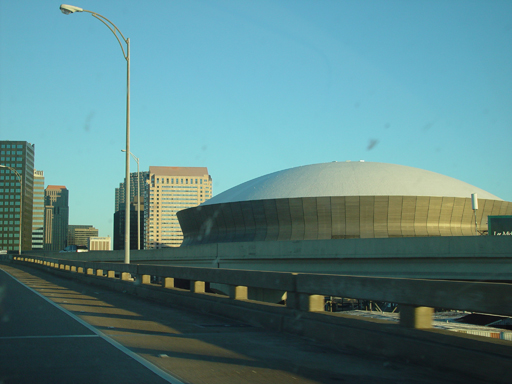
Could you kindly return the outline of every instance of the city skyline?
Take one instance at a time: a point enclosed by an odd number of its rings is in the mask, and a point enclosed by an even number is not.
[[[512,3],[505,1],[400,2],[297,1],[242,3],[231,1],[167,2],[163,1],[110,3],[86,0],[71,4],[97,12],[112,20],[131,41],[132,75],[131,152],[140,159],[140,171],[148,171],[150,166],[207,167],[213,179],[214,195],[259,176],[302,165],[333,161],[360,160],[410,166],[449,176],[481,188],[505,200],[512,201],[512,182],[505,172],[512,164],[509,145],[512,140],[512,25]],[[16,3],[0,0],[0,118],[0,140],[27,141],[35,145],[35,169],[44,171],[46,185],[66,185],[70,193],[70,224],[93,224],[102,236],[112,236],[115,190],[124,179],[126,65],[114,35],[89,14],[63,15],[54,1],[28,1],[29,7],[21,14]],[[136,172],[136,162],[131,162],[131,172]]]

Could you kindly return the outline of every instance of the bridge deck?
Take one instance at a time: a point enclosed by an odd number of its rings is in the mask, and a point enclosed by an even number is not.
[[[9,383],[37,382],[42,383],[122,383],[170,382],[175,383],[297,383],[458,383],[479,382],[459,375],[433,371],[427,368],[404,364],[346,350],[334,350],[298,337],[269,331],[213,316],[153,303],[130,296],[60,278],[29,267],[0,264],[0,382]]]

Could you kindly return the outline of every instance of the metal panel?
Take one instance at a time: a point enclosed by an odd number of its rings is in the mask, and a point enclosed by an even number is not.
[[[401,228],[402,236],[410,237],[415,235],[414,227],[414,223],[416,203],[416,196],[402,196]]]
[[[442,200],[440,215],[439,220],[440,236],[451,236],[451,218],[453,209],[454,199],[453,197],[443,197]]]
[[[454,198],[454,204],[452,212],[451,225],[451,232],[452,236],[461,236],[463,235],[461,226],[465,203],[465,198]]]
[[[278,213],[279,231],[278,240],[289,240],[291,237],[291,220],[289,199],[277,199],[276,201],[277,215]]]
[[[243,217],[245,232],[243,237],[243,241],[254,241],[256,229],[253,211],[252,210],[252,206],[250,201],[244,201],[240,203],[241,205],[241,209]]]
[[[234,241],[235,239],[236,229],[234,220],[232,212],[232,203],[225,203],[221,204],[221,210],[226,226],[226,232],[225,241]]]
[[[463,236],[470,236],[475,235],[475,222],[474,213],[472,209],[471,198],[464,198],[464,207],[462,215],[461,224],[461,231]]]
[[[416,205],[414,221],[414,226],[415,236],[428,236],[427,227],[427,220],[430,201],[430,198],[425,196],[419,196],[416,200]]]
[[[375,200],[374,196],[360,196],[360,238],[374,238],[374,210]]]
[[[266,218],[267,228],[267,232],[265,240],[268,241],[273,241],[278,239],[279,233],[279,223],[276,202],[273,198],[272,200],[264,200],[264,209]]]
[[[477,210],[478,230],[479,231],[486,231],[488,228],[487,217],[492,214],[494,206],[495,201],[493,200],[486,200],[480,199],[479,202],[479,209]],[[481,204],[483,201],[484,203],[482,208]]]
[[[231,203],[231,209],[235,226],[235,238],[237,241],[242,238],[245,234],[245,228],[242,210],[241,202],[233,202],[235,203]]]
[[[314,240],[318,239],[318,218],[317,213],[316,198],[307,197],[309,198],[303,198],[304,218],[305,229],[304,238],[306,240]]]
[[[389,200],[389,196],[375,196],[374,217],[374,233],[376,238],[384,238],[388,237],[388,218]]]
[[[358,238],[360,235],[360,219],[359,200],[359,196],[345,196],[346,208],[346,234],[345,238]]]
[[[429,208],[428,206],[427,224],[427,228],[428,236],[439,236],[441,235],[440,231],[439,220],[441,212],[442,201],[442,197],[430,197]]]
[[[266,237],[267,233],[267,224],[265,215],[265,211],[264,204],[262,200],[251,200],[253,215],[254,213],[255,230],[255,234],[254,241],[264,241]]]
[[[388,233],[389,237],[402,237],[401,227],[402,207],[402,196],[389,196],[389,200],[388,223]]]
[[[303,198],[289,198],[290,205],[291,225],[292,226],[291,231],[291,235],[290,240],[300,240],[304,239],[305,229],[304,217],[303,202]]]
[[[331,197],[332,223],[332,238],[335,239],[344,238],[346,234],[346,218],[345,197]]]
[[[331,197],[318,197],[317,200],[318,224],[318,239],[331,239],[332,235],[331,208]]]

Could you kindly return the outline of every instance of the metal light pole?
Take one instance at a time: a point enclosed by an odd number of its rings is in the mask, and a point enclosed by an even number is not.
[[[115,36],[121,47],[123,55],[127,63],[127,92],[126,115],[126,190],[130,191],[130,39],[125,37],[115,24],[100,14],[70,5],[62,4],[59,9],[66,15],[67,15],[77,12],[87,12],[107,26]],[[126,199],[125,204],[125,258],[124,263],[129,264],[130,262],[130,204],[129,199]],[[126,44],[126,51],[117,33],[118,32],[122,39]]]
[[[23,193],[22,176],[13,168],[8,166],[2,165],[0,165],[1,168],[6,168],[10,170],[15,173],[19,180],[20,186],[20,216],[19,231],[19,235],[18,252],[20,256],[21,254],[22,234],[22,216],[23,212],[22,199]]]
[[[138,250],[140,250],[140,181],[139,162],[139,158],[135,157],[130,151],[130,154],[136,162],[137,164],[137,213],[137,217],[138,225],[137,223],[138,235]],[[122,152],[126,152],[126,150],[121,150]]]

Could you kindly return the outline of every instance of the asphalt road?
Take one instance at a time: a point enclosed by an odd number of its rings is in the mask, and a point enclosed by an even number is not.
[[[27,383],[135,383],[252,384],[259,383],[300,384],[325,383],[329,384],[350,383],[361,384],[386,383],[481,383],[467,377],[402,363],[349,351],[331,349],[301,338],[249,326],[218,317],[153,303],[127,295],[57,277],[29,267],[0,264],[0,384]]]

